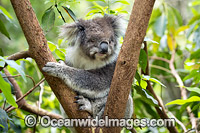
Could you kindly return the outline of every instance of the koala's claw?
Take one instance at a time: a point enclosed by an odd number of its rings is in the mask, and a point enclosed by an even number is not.
[[[74,98],[77,100],[73,103],[77,103],[79,106],[79,110],[84,111],[86,111],[92,114],[92,106],[90,102],[87,98],[85,98],[82,96],[75,96]]]

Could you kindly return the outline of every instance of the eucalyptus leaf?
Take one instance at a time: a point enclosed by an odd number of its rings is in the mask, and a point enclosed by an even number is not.
[[[147,57],[148,59],[146,52],[142,49],[140,50],[139,63],[141,67],[144,72],[146,71],[147,63]]]
[[[2,91],[4,95],[5,96],[8,103],[17,108],[18,106],[15,101],[15,100],[12,95],[11,90],[11,86],[9,85],[10,84],[5,81],[4,80],[1,75],[0,77],[0,88]]]
[[[196,102],[200,102],[200,97],[196,96],[193,96],[185,100],[179,99],[172,101],[166,104],[166,106],[169,105],[175,104],[182,105],[187,103]]]
[[[8,132],[8,126],[7,122],[8,118],[7,114],[4,110],[0,108],[0,126],[1,124],[0,128],[0,132]]]
[[[152,96],[148,90],[144,89],[143,89],[139,86],[135,85],[137,86],[134,86],[134,87],[138,94],[139,94],[143,97],[141,98],[144,98],[146,102],[154,106],[158,106],[158,103],[156,99]]]
[[[200,94],[200,88],[196,87],[185,87],[188,91],[192,91],[197,93]]]
[[[42,17],[42,26],[44,31],[47,32],[51,30],[53,28],[55,20],[55,15],[54,8],[52,8],[52,6],[46,10]]]
[[[74,13],[70,8],[63,6],[62,6],[68,14],[73,20],[74,22],[77,21],[76,17]]]
[[[154,25],[154,29],[156,33],[159,37],[162,37],[163,36],[166,29],[167,21],[167,19],[165,15],[163,14],[155,21]]]
[[[9,39],[11,39],[9,34],[2,20],[0,18],[0,32],[4,35]]]
[[[4,58],[0,56],[0,60],[1,59],[6,62],[9,66],[15,69],[20,73],[22,77],[25,82],[27,81],[26,78],[23,68],[19,65],[13,60],[9,60],[5,59]]]

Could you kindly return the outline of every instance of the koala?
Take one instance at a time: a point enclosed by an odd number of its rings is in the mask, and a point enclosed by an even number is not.
[[[102,118],[109,91],[109,90],[114,72],[117,59],[120,48],[119,40],[120,36],[124,34],[125,28],[123,28],[122,19],[120,16],[107,15],[103,17],[97,17],[89,20],[85,20],[81,19],[71,24],[64,24],[60,29],[60,36],[68,40],[69,45],[66,50],[66,54],[65,61],[61,63],[49,62],[44,66],[42,70],[50,75],[57,77],[64,81],[72,90],[76,92],[78,96],[75,97],[76,101],[75,101],[79,106],[79,110],[86,111],[90,113],[94,117],[98,116],[98,117]],[[131,118],[133,111],[133,102],[130,94],[128,101],[125,114],[125,118]]]

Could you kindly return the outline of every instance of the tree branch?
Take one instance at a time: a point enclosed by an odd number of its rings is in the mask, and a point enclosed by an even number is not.
[[[29,0],[11,0],[12,5],[18,19],[23,31],[27,41],[29,45],[29,51],[30,55],[36,62],[40,70],[43,74],[44,75],[46,80],[61,104],[69,118],[86,118],[89,114],[86,112],[81,112],[77,110],[77,106],[74,102],[74,98],[76,95],[73,91],[66,86],[63,81],[62,81],[58,78],[53,77],[48,75],[42,71],[43,66],[48,62],[56,62],[51,52],[48,47],[46,38],[45,37],[43,31],[40,26]],[[81,133],[90,132],[88,131],[89,129],[87,128],[76,128],[77,131]]]
[[[155,107],[156,110],[160,117],[160,118],[165,119],[169,119],[169,118],[166,112],[163,104],[162,104],[163,102],[159,99],[154,91],[150,81],[148,79],[147,82],[147,90],[151,91],[150,92],[156,100],[157,100],[158,104],[162,109],[158,108],[160,107]],[[142,70],[142,74],[147,75],[149,75],[149,66],[148,51],[147,44],[148,43],[144,42],[144,51],[146,52],[147,58],[147,65],[146,70],[144,73]],[[167,123],[167,127],[170,132],[174,133],[178,133],[178,132],[175,126],[174,127],[170,125],[170,122],[169,125]]]
[[[176,70],[174,66],[175,54],[175,50],[173,50],[172,53],[171,58],[169,64],[169,66],[171,70],[172,75],[174,76],[176,80],[179,85],[179,87],[181,92],[181,96],[183,99],[184,100],[188,99],[187,98],[187,92],[185,86],[184,88],[184,84],[181,78]],[[196,131],[196,133],[198,132],[197,130],[197,126],[196,119],[193,113],[192,112],[191,108],[190,107],[189,105],[186,109],[187,112],[190,118],[190,121],[192,125],[192,129],[193,127]]]
[[[23,96],[23,94],[19,86],[15,80],[16,79],[10,78],[7,79],[12,83],[12,84],[14,88],[16,93],[15,96],[16,94],[16,99],[19,99],[15,102],[18,104],[18,108],[20,108],[28,112],[42,116],[47,115],[51,118],[55,118],[58,119],[63,117],[59,115],[51,112],[49,112],[43,109],[38,110],[37,108],[28,104],[25,100],[26,99],[22,99],[26,96]],[[9,72],[5,69],[4,70],[4,71],[7,77],[8,75],[8,77],[11,76]],[[11,108],[10,108],[7,110],[8,112],[16,108],[13,108],[15,107]]]
[[[135,1],[129,21],[123,44],[119,54],[114,74],[111,85],[109,94],[104,113],[104,116],[107,115],[111,118],[123,118],[125,113],[126,105],[131,87],[136,70],[139,57],[140,48],[144,38],[150,17],[151,15],[155,0],[135,0]],[[116,133],[120,132],[121,128],[112,127],[110,128],[103,128],[103,132],[108,133],[106,132],[111,132]]]
[[[25,58],[30,57],[29,54],[29,52],[27,51],[23,51],[16,53],[8,57],[7,60],[12,60],[16,61],[16,60]],[[4,67],[0,67],[0,71],[8,65],[9,64],[5,64]]]

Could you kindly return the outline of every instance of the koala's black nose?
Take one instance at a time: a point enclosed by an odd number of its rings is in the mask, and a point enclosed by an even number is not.
[[[108,43],[106,42],[101,42],[100,47],[101,50],[100,51],[101,54],[106,54],[108,51]]]

